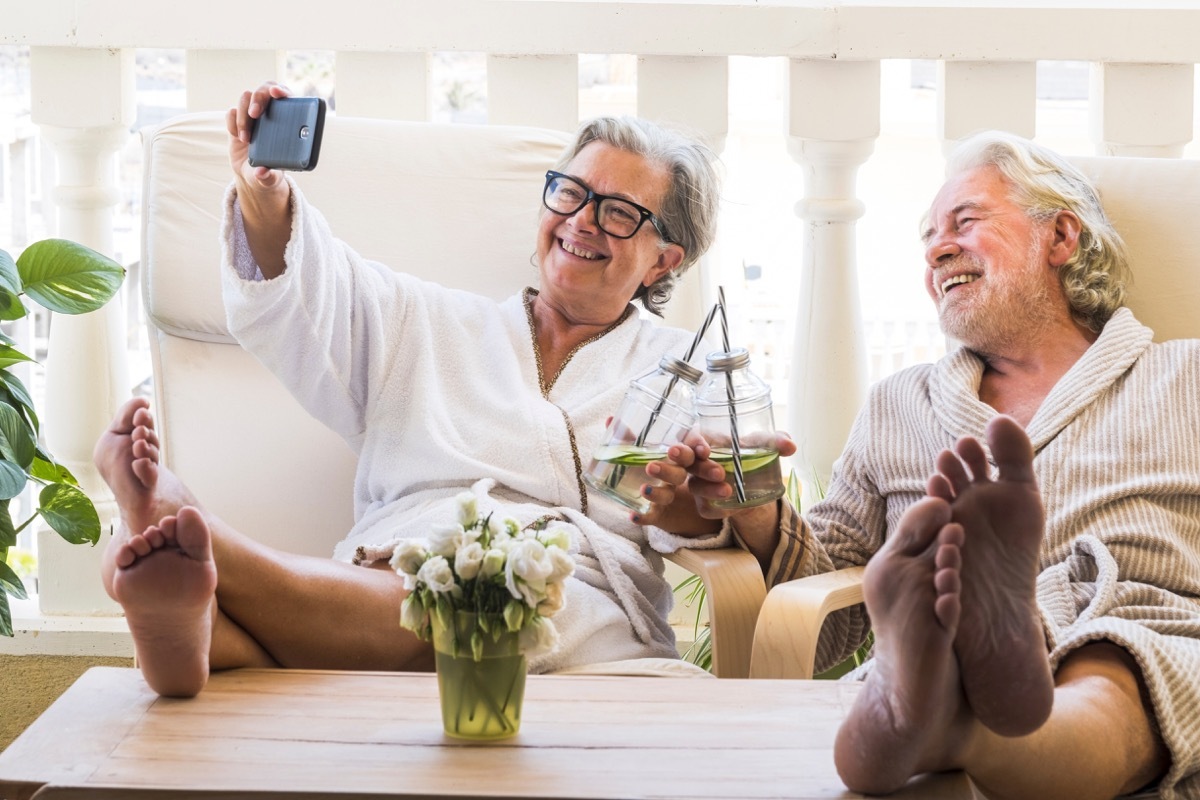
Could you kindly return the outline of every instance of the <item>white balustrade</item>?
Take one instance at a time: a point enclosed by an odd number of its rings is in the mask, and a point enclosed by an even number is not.
[[[801,258],[801,276],[791,374],[792,385],[789,428],[799,446],[800,475],[813,475],[827,487],[833,462],[839,454],[866,391],[866,348],[862,328],[856,269],[855,223],[866,211],[856,192],[857,171],[870,155],[879,132],[879,61],[834,61],[792,60],[790,66],[788,129],[790,154],[804,167],[804,196],[795,209],[805,226],[805,246]]]
[[[150,0],[43,0],[5,5],[0,44],[32,46],[33,116],[57,158],[56,198],[59,234],[111,251],[114,153],[123,145],[132,119],[132,47],[185,48],[188,110],[226,109],[241,91],[268,78],[283,79],[285,51],[320,49],[335,52],[338,113],[420,121],[432,117],[433,52],[479,52],[487,55],[488,123],[574,128],[580,115],[579,54],[589,53],[637,55],[637,114],[694,128],[720,153],[729,132],[729,56],[775,57],[786,60],[790,83],[779,116],[788,151],[802,170],[804,183],[793,192],[803,245],[793,258],[800,275],[786,424],[802,447],[797,472],[826,480],[869,381],[904,348],[898,327],[866,335],[861,318],[856,269],[856,223],[865,211],[856,186],[859,168],[871,158],[880,132],[880,60],[930,59],[938,62],[936,116],[931,133],[947,145],[980,128],[999,128],[1034,136],[1038,61],[1092,61],[1091,138],[1099,153],[1178,157],[1193,140],[1194,67],[1200,60],[1200,7],[1164,1],[1152,7],[1135,0],[1074,0],[1003,7],[949,0],[834,0],[830,2],[733,0],[448,0],[435,4],[417,0],[345,0],[333,5],[295,0],[285,14],[269,3],[228,0],[165,7]],[[49,443],[111,515],[111,504],[90,467],[90,447],[129,388],[123,371],[124,337],[114,327],[122,312],[111,308],[80,319],[54,319],[48,369],[49,401],[45,422]],[[713,300],[713,287],[692,277],[674,300],[670,321],[695,320]],[[941,343],[922,329],[909,346],[936,357]],[[741,260],[718,243],[705,263]],[[10,150],[8,173],[19,167],[20,151]],[[87,601],[77,601],[75,610],[94,611]]]
[[[31,52],[32,117],[56,155],[57,173],[53,196],[58,213],[57,234],[111,255],[113,210],[119,197],[114,181],[114,156],[128,138],[133,116],[133,51],[124,50],[37,47]],[[78,478],[82,487],[95,502],[104,528],[117,519],[116,504],[92,463],[92,447],[129,394],[124,317],[119,297],[100,310],[80,316],[57,315],[52,321],[46,363],[45,434],[50,451]],[[43,613],[115,613],[117,608],[101,589],[98,576],[100,548],[81,548],[65,544],[53,531],[39,530],[39,552],[49,568],[40,576],[39,597]]]

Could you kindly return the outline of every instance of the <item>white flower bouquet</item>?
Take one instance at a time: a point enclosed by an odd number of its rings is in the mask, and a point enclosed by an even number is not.
[[[569,531],[564,525],[525,530],[511,517],[497,521],[495,514],[479,517],[475,495],[465,492],[458,496],[458,522],[434,528],[429,539],[405,539],[397,547],[389,564],[404,578],[409,594],[402,604],[400,624],[424,640],[433,641],[435,621],[443,631],[455,631],[455,612],[474,612],[476,621],[468,642],[460,642],[456,648],[480,660],[486,640],[494,642],[506,633],[519,634],[521,652],[533,653],[552,648],[558,636],[549,618],[564,606],[564,580],[574,572]]]

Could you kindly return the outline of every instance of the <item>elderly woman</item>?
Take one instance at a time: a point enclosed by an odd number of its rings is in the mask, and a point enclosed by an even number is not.
[[[641,519],[588,491],[580,475],[631,379],[653,368],[665,354],[683,355],[692,334],[639,319],[631,299],[654,312],[668,299],[672,282],[711,245],[719,190],[707,148],[636,118],[601,118],[585,124],[547,179],[535,237],[539,285],[499,303],[466,292],[452,291],[365,260],[331,234],[322,216],[284,174],[247,163],[251,124],[286,89],[269,83],[245,95],[227,117],[234,178],[225,207],[223,282],[230,330],[318,418],[345,437],[359,454],[355,486],[356,523],[328,561],[266,549],[204,510],[182,483],[158,463],[157,440],[145,401],[130,401],[97,445],[96,460],[120,504],[126,530],[108,551],[104,584],[124,607],[147,681],[160,694],[191,696],[204,686],[209,670],[251,665],[322,668],[429,669],[433,660],[430,646],[396,625],[405,588],[386,563],[399,539],[427,535],[433,525],[455,519],[456,497],[466,489],[476,493],[481,511],[496,510],[526,526],[552,518],[568,524],[577,553],[555,648],[530,660],[534,672],[629,659],[678,658],[666,616],[673,598],[658,554],[697,536],[716,534],[720,524],[699,517],[687,492],[646,487],[655,508]],[[747,523],[776,525],[773,507],[747,515]],[[470,225],[471,209],[463,208],[462,225]]]

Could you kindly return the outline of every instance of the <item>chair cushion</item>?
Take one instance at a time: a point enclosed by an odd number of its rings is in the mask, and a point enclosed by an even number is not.
[[[1130,252],[1133,281],[1129,288],[1128,303],[1139,319],[1154,330],[1156,340],[1200,337],[1200,167],[1200,161],[1191,160],[1114,157],[1079,157],[1072,160],[1095,182],[1110,218],[1127,243]]]
[[[155,408],[165,464],[181,477],[210,511],[256,540],[284,550],[326,556],[351,527],[354,455],[343,441],[308,415],[266,369],[232,340],[226,327],[219,274],[221,201],[231,179],[223,113],[178,116],[150,133],[145,146],[142,284],[155,378]],[[543,175],[555,162],[570,137],[562,132],[502,126],[445,125],[331,117],[327,121],[319,168],[296,176],[303,193],[324,213],[336,234],[365,256],[405,271],[500,299],[538,281],[532,262]]]

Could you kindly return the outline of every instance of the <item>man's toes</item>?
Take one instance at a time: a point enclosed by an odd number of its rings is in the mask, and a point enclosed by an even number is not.
[[[935,476],[940,476],[955,496],[964,491],[970,481],[970,476],[957,454],[949,449],[941,451],[935,460]]]
[[[977,481],[988,479],[990,471],[987,454],[980,442],[975,437],[963,437],[955,444],[955,451],[970,472],[972,480]]]
[[[989,422],[986,433],[993,456],[999,468],[1001,477],[1006,480],[1035,483],[1036,480],[1032,464],[1034,454],[1032,446],[1026,433],[1016,421],[1005,415],[998,415]]]
[[[895,535],[888,542],[902,554],[914,556],[925,550],[933,541],[941,528],[949,522],[951,517],[951,506],[941,497],[925,497],[910,506],[902,516]]]

